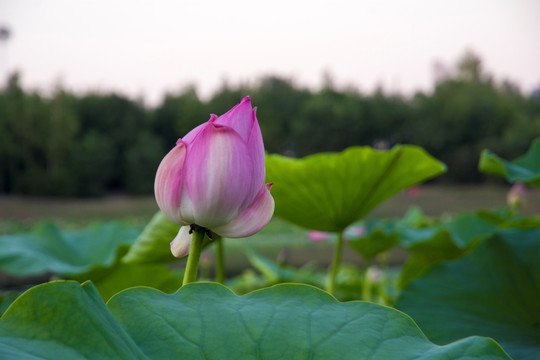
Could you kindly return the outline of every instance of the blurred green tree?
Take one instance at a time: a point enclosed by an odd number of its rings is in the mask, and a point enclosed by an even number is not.
[[[442,179],[451,182],[476,182],[484,180],[484,175],[476,171],[480,150],[488,148],[505,158],[511,159],[525,152],[533,138],[540,137],[540,95],[523,95],[518,86],[508,81],[497,82],[484,68],[480,57],[469,50],[457,62],[455,72],[437,80],[431,93],[418,93],[411,97],[385,93],[381,87],[371,94],[364,94],[352,88],[338,88],[329,74],[325,74],[322,89],[312,90],[297,85],[291,79],[272,75],[262,77],[254,83],[231,85],[225,81],[209,99],[201,100],[194,85],[166,95],[160,105],[150,109],[139,102],[115,93],[91,93],[76,95],[59,87],[49,96],[22,89],[19,73],[12,74],[6,86],[0,90],[0,192],[42,195],[97,196],[113,191],[122,191],[139,194],[152,192],[153,177],[160,160],[178,139],[209,118],[210,113],[221,115],[248,94],[258,109],[257,115],[267,151],[298,156],[324,151],[339,151],[353,145],[368,145],[384,148],[400,143],[420,145],[448,165],[449,171]]]

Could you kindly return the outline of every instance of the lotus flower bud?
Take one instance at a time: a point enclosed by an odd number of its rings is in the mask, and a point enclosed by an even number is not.
[[[271,184],[265,185],[265,157],[263,140],[256,116],[256,110],[252,106],[248,96],[221,117],[212,114],[209,121],[196,127],[184,137],[178,140],[176,145],[163,159],[156,173],[155,186],[155,195],[159,208],[170,220],[182,226],[178,235],[171,244],[171,250],[175,256],[182,257],[188,253],[191,240],[190,226],[194,225],[205,228],[223,237],[236,238],[249,236],[257,232],[266,225],[273,215],[274,201],[270,193]]]
[[[517,209],[518,209],[522,206],[525,201],[526,195],[526,188],[524,184],[520,182],[516,182],[511,188],[507,195],[507,202],[510,208]]]

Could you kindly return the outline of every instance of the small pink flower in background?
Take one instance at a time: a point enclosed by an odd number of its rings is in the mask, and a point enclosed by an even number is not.
[[[366,233],[365,227],[361,226],[352,226],[348,228],[347,228],[345,232],[345,236],[347,239],[352,238],[358,238],[364,236]]]
[[[313,230],[308,232],[308,236],[309,240],[315,243],[322,242],[327,240],[331,238],[331,234],[327,232],[323,232]]]
[[[265,185],[265,157],[263,140],[256,116],[256,109],[252,108],[250,98],[246,97],[237,105],[220,117],[212,114],[209,121],[198,126],[178,141],[176,145],[163,159],[156,173],[155,186],[155,195],[159,208],[170,220],[182,226],[177,236],[171,244],[171,252],[177,257],[185,256],[189,252],[192,236],[189,226],[194,225],[206,228],[223,237],[236,238],[249,236],[257,232],[266,225],[273,215],[274,201],[270,193],[271,184]]]
[[[527,192],[526,187],[523,183],[519,182],[516,182],[511,188],[508,193],[507,196],[507,201],[508,205],[512,208],[519,208],[525,202],[526,194]]]
[[[375,266],[371,266],[373,267],[369,267],[366,271],[366,277],[372,284],[376,284],[382,281],[383,273],[381,269]]]
[[[360,237],[365,235],[365,228],[362,226],[351,226],[345,230],[343,238],[344,241],[348,241],[348,240]],[[315,243],[322,242],[330,239],[336,235],[333,233],[324,232],[312,230],[308,232],[308,236],[309,240]]]
[[[420,186],[416,185],[410,187],[406,190],[408,198],[411,200],[415,200],[416,199],[420,196],[421,192]]]

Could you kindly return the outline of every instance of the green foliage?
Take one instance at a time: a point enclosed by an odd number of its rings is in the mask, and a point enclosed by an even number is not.
[[[95,225],[83,230],[61,232],[54,224],[41,225],[29,233],[0,236],[0,270],[19,276],[50,274],[86,283],[56,282],[36,286],[17,298],[17,292],[0,293],[0,351],[4,359],[35,358],[292,358],[509,359],[505,352],[488,336],[497,340],[515,359],[533,359],[540,351],[540,264],[540,219],[519,217],[515,210],[481,211],[433,220],[414,207],[402,219],[364,220],[362,237],[345,233],[353,250],[375,262],[342,266],[336,276],[335,297],[343,301],[361,299],[392,306],[399,295],[397,306],[413,316],[436,345],[429,341],[410,318],[397,310],[365,302],[342,303],[314,287],[324,288],[329,277],[311,261],[299,269],[286,264],[286,255],[276,262],[256,254],[240,239],[235,249],[243,248],[253,268],[226,282],[237,294],[263,288],[240,297],[218,284],[190,284],[178,290],[182,276],[169,266],[174,259],[168,247],[180,228],[158,212],[142,233],[117,223]],[[468,53],[460,62],[457,73],[438,82],[432,95],[418,94],[412,99],[385,95],[381,89],[371,96],[335,88],[329,79],[319,92],[298,88],[289,80],[269,76],[252,86],[224,86],[208,101],[200,101],[194,86],[168,96],[155,110],[115,94],[87,94],[79,97],[58,89],[50,97],[23,91],[15,74],[0,94],[0,192],[92,196],[118,190],[141,194],[152,191],[154,172],[165,151],[212,112],[221,114],[247,93],[261,109],[258,114],[268,150],[295,155],[347,149],[340,153],[320,153],[299,159],[267,155],[267,176],[273,187],[277,216],[309,229],[340,232],[367,215],[377,205],[402,190],[443,173],[446,167],[418,146],[398,145],[383,151],[353,145],[370,144],[382,149],[397,143],[414,142],[450,164],[453,180],[474,181],[482,179],[475,169],[478,150],[488,146],[502,156],[515,156],[532,138],[540,136],[540,97],[524,98],[511,83],[497,84],[484,72],[480,58]],[[482,154],[481,170],[538,186],[540,182],[540,137],[526,154],[510,163],[487,151]],[[289,246],[303,246],[307,241],[289,244],[298,235],[271,228],[249,240]],[[410,254],[402,270],[386,267],[386,252],[397,245]],[[208,279],[212,262],[202,261],[201,272]],[[313,285],[282,285],[283,281]]]
[[[260,272],[264,277],[266,281],[266,285],[257,287],[260,288],[282,283],[301,283],[315,286],[320,288],[324,288],[324,279],[325,275],[312,266],[306,266],[303,268],[297,269],[293,267],[277,263],[257,254],[252,251],[248,251],[246,254],[252,266]]]
[[[540,186],[540,138],[538,138],[533,141],[529,150],[526,154],[518,158],[511,162],[502,159],[495,154],[488,150],[484,150],[481,155],[479,166],[479,170],[485,173],[498,175],[504,177],[511,183],[518,181],[535,186]]]
[[[395,232],[396,222],[395,220],[385,219],[376,220],[372,219],[362,223],[366,232],[366,235],[350,239],[348,245],[358,252],[362,257],[370,259],[374,258],[378,255],[390,249],[396,245],[398,239]]]
[[[328,274],[310,261],[299,269],[281,262],[275,262],[252,251],[245,252],[251,264],[263,276],[258,276],[250,269],[239,276],[227,281],[227,285],[236,293],[241,294],[282,283],[301,283],[311,285],[325,290]],[[365,268],[351,264],[341,264],[336,279],[335,292],[334,296],[341,301],[362,300],[387,305],[393,305],[397,296],[397,282],[399,271],[388,269],[383,270],[376,266]]]
[[[216,112],[219,110],[209,110],[207,105],[201,102],[194,87],[189,87],[184,89],[177,94],[167,94],[162,103],[153,111],[152,118],[152,127],[153,131],[161,140],[167,149],[172,148],[175,144],[178,138],[186,135],[189,131],[209,118],[210,111]],[[234,100],[229,104],[229,108],[235,103]]]
[[[338,152],[352,146],[363,145],[385,148],[398,144],[416,144],[448,165],[449,171],[443,178],[447,181],[482,181],[485,176],[477,171],[478,155],[482,149],[489,148],[503,158],[514,158],[525,152],[528,144],[540,135],[540,99],[536,96],[527,97],[508,81],[495,81],[482,67],[482,60],[468,52],[460,61],[456,72],[437,82],[432,93],[419,93],[409,97],[386,93],[381,87],[374,94],[364,94],[351,88],[336,88],[329,78],[321,89],[313,90],[300,87],[290,79],[268,75],[249,85],[232,86],[226,83],[207,100],[201,100],[194,86],[187,86],[176,92],[167,94],[161,103],[152,108],[145,108],[141,102],[113,93],[91,93],[76,95],[58,87],[50,96],[22,89],[18,73],[12,75],[6,87],[0,90],[0,192],[39,195],[96,196],[119,190],[135,194],[150,193],[155,172],[160,160],[178,139],[209,118],[210,113],[222,114],[246,95],[251,95],[253,102],[258,108],[258,117],[268,152],[297,157],[322,152]]]
[[[325,87],[304,100],[296,118],[289,125],[291,138],[288,150],[292,150],[296,154],[303,156],[319,152],[340,151],[348,147],[360,144],[375,145],[380,142],[388,146],[402,141],[401,127],[410,116],[410,111],[403,98],[392,96],[386,96],[379,92],[369,97],[364,97],[353,91],[339,91],[331,87]]]
[[[33,194],[47,194],[60,195],[64,193],[65,185],[70,185],[71,181],[66,167],[66,163],[70,148],[74,141],[79,125],[74,106],[75,98],[71,95],[62,90],[57,90],[49,100],[36,93],[25,93],[19,83],[19,78],[16,73],[8,80],[8,84],[4,91],[0,92],[0,191],[28,193]]]
[[[485,241],[466,257],[453,261],[445,262],[430,270],[426,274],[410,283],[403,291],[396,305],[401,310],[412,316],[430,339],[439,344],[447,343],[473,334],[492,337],[515,359],[537,359],[540,349],[540,267],[538,261],[540,256],[539,228],[532,230],[508,229]]]
[[[168,228],[169,222],[158,213],[154,222],[149,225],[141,235],[132,227],[116,222],[94,224],[82,230],[72,231],[62,231],[53,223],[46,223],[35,227],[28,233],[0,236],[0,270],[20,277],[26,276],[50,274],[56,277],[62,277],[82,282],[91,280],[105,300],[125,289],[135,286],[148,286],[167,292],[173,292],[181,286],[181,274],[168,268],[166,264],[176,259],[170,253],[168,244],[178,231],[178,226],[174,224]],[[13,299],[13,295],[9,293],[0,298],[0,314]],[[152,240],[152,249],[146,248],[148,240]]]
[[[123,257],[122,262],[127,263],[168,263],[175,259],[170,250],[170,244],[177,234],[181,227],[171,221],[159,210],[143,230],[125,256]]]
[[[401,234],[408,229],[427,228],[433,226],[433,221],[425,216],[418,207],[413,206],[407,212],[402,219],[369,219],[359,224],[364,230],[364,234],[360,236],[352,236],[347,243],[362,256],[369,259],[373,258],[397,245]]]
[[[531,218],[522,218],[510,212],[500,211],[480,211],[473,213],[461,213],[449,218],[431,219],[422,214],[420,210],[412,207],[402,219],[373,220],[365,222],[364,226],[366,230],[364,235],[359,237],[350,239],[348,243],[351,247],[365,257],[372,258],[379,255],[395,246],[399,246],[407,250],[411,254],[401,270],[400,281],[400,286],[404,287],[411,281],[420,276],[429,269],[446,260],[456,259],[465,255],[485,240],[503,229],[512,228],[537,228],[538,220]]]
[[[292,81],[282,78],[269,76],[261,79],[259,85],[254,88],[246,91],[250,94],[257,107],[257,113],[262,133],[264,137],[266,150],[273,153],[288,153],[299,148],[297,143],[298,139],[292,132],[294,126],[299,123],[306,123],[299,118],[306,101],[313,96],[308,90],[296,87]],[[303,133],[298,135],[302,137]],[[322,151],[321,148],[316,151]]]
[[[112,221],[111,223],[95,224],[83,230],[71,231],[62,231],[53,223],[48,223],[38,226],[28,233],[0,236],[0,270],[19,276],[36,275],[50,273],[61,275],[77,275],[87,272],[96,267],[110,267],[115,263],[118,255],[123,254],[134,241],[139,232],[132,228]]]
[[[171,221],[160,211],[158,211],[139,236],[122,259],[122,263],[131,264],[154,263],[168,263],[176,259],[172,254],[170,250],[170,244],[179,232],[180,226]],[[203,244],[203,248],[207,247],[212,241],[206,236]]]
[[[92,130],[85,134],[71,151],[69,159],[72,164],[71,168],[73,177],[75,190],[68,195],[94,196],[103,195],[109,184],[113,179],[115,171],[115,160],[117,156],[117,150],[112,142],[107,136]]]
[[[155,173],[162,158],[164,153],[162,141],[156,136],[149,132],[142,132],[137,135],[135,143],[125,152],[123,161],[125,165],[124,181],[126,189],[129,193],[136,194],[145,194],[153,192]]]
[[[82,283],[89,280],[95,285],[102,298],[107,301],[114,295],[125,289],[137,286],[147,286],[167,293],[171,293],[177,290],[182,284],[182,276],[181,272],[173,271],[163,264],[123,264],[118,261],[111,267],[96,267],[86,273],[69,277]]]
[[[21,292],[15,291],[5,291],[0,293],[0,316],[4,313],[11,304],[12,303],[21,295]]]
[[[275,215],[309,229],[336,232],[343,230],[352,223],[362,218],[371,210],[388,198],[411,186],[441,174],[445,171],[445,166],[420,148],[413,146],[395,146],[392,150],[379,151],[366,147],[352,147],[340,153],[329,154],[325,153],[312,155],[301,159],[295,159],[274,155],[267,156],[266,165],[268,181],[273,182],[272,194],[276,203]]]
[[[410,318],[396,310],[365,302],[340,303],[326,293],[305,285],[282,285],[238,297],[224,287],[216,284],[189,284],[170,296],[149,288],[138,288],[127,290],[113,297],[106,306],[91,283],[57,282],[35,287],[16,300],[0,320],[0,350],[6,359],[38,357],[44,359],[72,358],[158,359],[169,358],[243,359],[248,358],[326,359],[330,358],[349,359],[375,358],[426,359],[469,358],[482,359],[510,359],[492,339],[476,337],[467,338],[444,346],[438,346],[430,343]]]
[[[155,222],[150,224],[142,234],[130,227],[117,222],[92,225],[82,230],[72,231],[62,231],[53,223],[47,223],[36,227],[29,233],[0,236],[0,269],[17,276],[27,276],[49,274],[83,282],[91,280],[105,300],[124,289],[135,286],[148,286],[167,292],[173,292],[181,286],[181,274],[168,268],[165,264],[174,260],[170,252],[168,244],[178,231],[178,225],[172,224],[173,231],[169,234],[166,227],[167,223],[157,213]],[[158,234],[164,234],[164,242],[154,242],[151,251],[141,255],[141,249],[147,250],[145,243],[149,238],[155,241]],[[0,310],[14,298],[8,293],[0,303]],[[131,246],[135,242],[137,246]]]
[[[402,270],[400,281],[401,288],[409,282],[422,274],[430,268],[445,260],[454,259],[463,256],[482,241],[493,234],[498,229],[498,224],[487,220],[483,217],[481,213],[471,214],[463,213],[450,220],[432,228],[405,229],[399,241],[402,246],[411,252],[411,256],[404,266]]]

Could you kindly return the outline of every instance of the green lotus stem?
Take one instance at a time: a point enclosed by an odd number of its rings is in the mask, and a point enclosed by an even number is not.
[[[225,279],[224,253],[222,237],[218,235],[214,235],[215,237],[214,242],[215,240],[216,246],[216,254],[215,267],[216,265],[215,272],[215,279],[217,283],[223,284]]]
[[[330,270],[330,276],[327,287],[328,292],[333,295],[335,288],[335,282],[339,268],[341,260],[342,251],[343,245],[343,231],[338,232],[338,236],[333,259]]]
[[[202,227],[197,228],[192,230],[193,231],[193,235],[184,275],[183,285],[194,282],[196,281],[197,275],[198,266],[201,254],[206,229]]]

